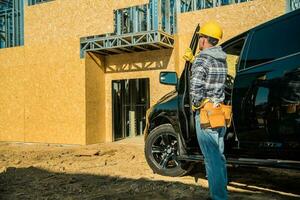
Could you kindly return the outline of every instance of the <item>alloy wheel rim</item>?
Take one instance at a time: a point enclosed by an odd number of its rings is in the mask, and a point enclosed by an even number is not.
[[[158,166],[162,169],[169,169],[176,168],[179,164],[179,162],[177,158],[178,154],[178,150],[177,145],[178,145],[177,138],[172,134],[166,132],[162,134],[155,138],[153,144],[152,142],[151,151],[152,155]]]

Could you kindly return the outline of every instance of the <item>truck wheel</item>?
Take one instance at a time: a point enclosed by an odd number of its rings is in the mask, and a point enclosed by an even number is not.
[[[146,140],[145,145],[145,156],[148,164],[152,169],[155,173],[166,176],[171,176],[173,177],[182,176],[189,172],[191,168],[191,164],[187,162],[178,160],[177,157],[179,155],[178,150],[178,142],[177,135],[174,130],[171,124],[163,124],[152,130]]]

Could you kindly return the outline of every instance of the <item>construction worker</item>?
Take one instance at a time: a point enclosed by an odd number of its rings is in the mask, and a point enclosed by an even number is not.
[[[216,46],[219,41],[222,37],[223,32],[220,26],[215,22],[208,22],[201,27],[199,33],[199,47],[200,53],[194,56],[191,49],[187,49],[184,59],[193,63],[191,68],[190,89],[190,96],[192,104],[192,108],[195,113],[195,123],[198,142],[204,158],[205,167],[209,185],[210,197],[214,200],[227,199],[227,179],[226,160],[223,153],[224,149],[224,137],[226,130],[225,126],[217,128],[205,128],[201,127],[199,112],[202,103],[208,101],[212,102],[214,107],[218,107],[223,101],[225,97],[224,87],[227,73],[226,54],[220,46]]]

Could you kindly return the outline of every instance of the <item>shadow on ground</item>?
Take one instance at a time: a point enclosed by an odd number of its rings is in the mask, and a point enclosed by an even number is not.
[[[271,195],[276,199],[278,198],[287,199],[300,199],[300,192],[299,188],[300,182],[300,171],[287,169],[263,168],[258,167],[240,166],[239,167],[227,166],[229,186],[241,189],[255,192],[259,192]],[[205,174],[200,169],[205,167],[202,164],[198,169],[196,168],[192,171],[190,175],[194,177],[202,178],[206,179]]]
[[[4,172],[0,174],[0,189],[1,199],[99,199],[103,200],[118,199],[202,199],[203,197],[207,197],[207,190],[203,189],[198,186],[179,183],[159,181],[153,181],[141,178],[137,180],[110,176],[93,175],[85,174],[77,174],[55,173],[33,167],[27,168],[9,168]],[[190,197],[192,193],[193,198]]]
[[[108,199],[180,199],[206,199],[208,196],[208,190],[196,185],[180,183],[176,182],[158,181],[141,178],[136,180],[132,179],[109,176],[82,174],[76,174],[56,173],[33,167],[25,168],[14,168],[10,167],[0,174],[0,195],[1,199]],[[261,172],[256,169],[250,169],[241,168],[239,169],[228,169],[232,180],[252,184],[258,184],[264,187],[271,184],[278,184],[277,189],[286,184],[284,188],[289,191],[296,191],[297,184],[299,187],[299,179],[295,183],[291,178],[290,182],[282,183],[277,182],[277,176],[274,177],[271,171],[268,175],[265,171]],[[255,196],[253,193],[241,192],[230,192],[230,199],[264,199]],[[266,193],[272,197],[279,199],[296,199],[283,195]],[[257,179],[254,183],[252,179]],[[290,186],[292,182],[295,186]],[[264,173],[262,177],[260,173]]]

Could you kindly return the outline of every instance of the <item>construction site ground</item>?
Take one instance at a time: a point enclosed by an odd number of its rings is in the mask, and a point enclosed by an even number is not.
[[[166,177],[154,174],[147,164],[144,155],[144,146],[142,137],[121,140],[117,142],[84,146],[72,145],[5,143],[0,143],[0,199],[112,199],[187,199],[208,199],[208,185],[205,175],[203,165],[199,164],[199,168],[193,174],[182,177]],[[240,167],[228,166],[229,184],[229,199],[253,199],[257,200],[274,199],[300,199],[300,173],[294,170]],[[195,176],[200,178],[196,184]]]

